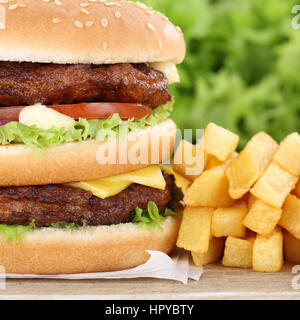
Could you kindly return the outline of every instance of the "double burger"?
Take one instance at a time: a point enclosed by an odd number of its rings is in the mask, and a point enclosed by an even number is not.
[[[159,164],[168,160],[173,154],[176,126],[169,117],[172,106],[172,97],[168,90],[168,85],[179,80],[176,65],[182,61],[186,52],[182,32],[163,15],[141,3],[116,0],[12,0],[0,2],[0,263],[8,273],[53,274],[110,271],[130,268],[146,262],[149,256],[146,250],[157,250],[168,253],[174,248],[180,222],[177,216],[179,193],[170,170],[163,169]]]

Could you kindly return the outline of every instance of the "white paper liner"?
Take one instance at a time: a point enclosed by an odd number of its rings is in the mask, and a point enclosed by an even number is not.
[[[146,263],[137,267],[130,269],[120,271],[108,272],[93,273],[71,274],[49,275],[23,274],[5,274],[5,278],[32,279],[67,279],[71,280],[90,279],[120,279],[143,278],[156,278],[174,280],[187,284],[188,279],[199,280],[203,272],[203,267],[196,267],[190,264],[189,255],[186,251],[179,250],[174,253],[173,258],[162,252],[148,250],[150,257]]]

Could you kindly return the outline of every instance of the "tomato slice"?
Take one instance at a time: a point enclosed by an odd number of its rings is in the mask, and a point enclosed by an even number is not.
[[[126,103],[79,103],[81,104],[59,105],[52,105],[46,106],[75,119],[83,118],[88,119],[105,119],[112,115],[116,113],[119,114],[120,118],[124,120],[127,120],[131,118],[139,119],[150,116],[152,113],[152,108],[140,104]],[[17,106],[13,107],[0,107],[0,120],[15,121],[19,121],[19,114],[24,107],[25,106]]]

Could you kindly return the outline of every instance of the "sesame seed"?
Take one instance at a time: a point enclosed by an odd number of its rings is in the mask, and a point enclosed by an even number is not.
[[[107,1],[105,0],[99,0],[99,2],[103,3]]]
[[[118,12],[115,12],[114,16],[115,14],[115,18],[119,19],[121,16],[121,12],[117,11]]]
[[[151,11],[146,11],[146,14],[151,15],[155,13],[155,11],[153,10],[149,10]]]
[[[6,10],[4,6],[0,6],[0,29],[2,30],[6,29]]]
[[[107,42],[103,42],[102,46],[104,51],[106,51],[108,47],[108,43]]]
[[[27,5],[24,3],[20,3],[19,2],[18,7],[25,8]]]
[[[63,5],[61,4],[63,3],[59,0],[55,0],[54,3],[59,6]]]
[[[156,40],[158,41],[158,46],[161,51],[162,48],[162,43],[160,39]]]
[[[75,26],[79,28],[83,28],[83,24],[79,21],[74,21]]]
[[[106,18],[102,18],[101,20],[101,24],[105,29],[108,25],[108,20]]]
[[[54,18],[53,17],[52,22],[56,24],[61,22],[62,20],[58,18]]]
[[[83,8],[81,8],[81,12],[85,13],[85,14],[89,15],[91,13],[89,11]]]
[[[88,3],[80,3],[81,8],[82,7],[87,7],[91,5]]]
[[[149,30],[154,31],[155,29],[153,25],[149,23],[148,22],[147,26]]]
[[[177,31],[181,33],[182,33],[182,31],[180,27],[178,26],[176,26]]]
[[[89,0],[89,2],[97,2],[97,0]]]
[[[4,4],[8,3],[8,0],[0,0],[0,4]]]
[[[94,23],[94,21],[87,21],[85,24],[86,27],[91,27]]]
[[[50,2],[50,0],[41,0],[44,2]]]
[[[140,2],[136,2],[135,5],[137,7],[141,9],[148,10],[148,7],[144,4]]]
[[[17,4],[12,4],[8,6],[8,9],[10,10],[14,10],[19,6]]]
[[[114,6],[114,3],[110,2],[111,3],[104,3],[105,6],[109,7]]]

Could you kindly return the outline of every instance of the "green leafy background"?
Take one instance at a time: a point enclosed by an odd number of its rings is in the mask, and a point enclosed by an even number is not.
[[[230,129],[242,136],[240,148],[255,133],[262,130],[269,133],[278,140],[293,131],[300,131],[300,30],[294,30],[291,26],[291,21],[294,16],[291,12],[292,7],[300,2],[288,0],[143,0],[144,3],[166,14],[174,24],[179,25],[183,30],[187,46],[187,55],[185,61],[179,68],[181,79],[181,84],[172,85],[171,91],[175,96],[175,106],[173,114],[173,118],[181,129],[186,128],[203,128],[211,121]]]

